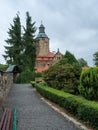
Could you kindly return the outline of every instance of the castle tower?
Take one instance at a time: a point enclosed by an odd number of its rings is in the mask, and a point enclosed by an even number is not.
[[[45,28],[41,22],[41,24],[39,28],[39,32],[36,38],[37,38],[38,42],[37,44],[36,42],[36,50],[37,56],[46,56],[49,52],[49,39],[45,32]]]
[[[60,60],[63,55],[59,52],[59,48],[57,52],[57,53],[50,52],[49,47],[49,39],[45,32],[45,28],[41,22],[41,24],[39,28],[39,32],[36,38],[38,41],[36,44],[36,51],[37,55],[36,59],[35,70],[37,72],[43,72],[49,68],[49,66],[50,66],[55,63],[59,60]]]

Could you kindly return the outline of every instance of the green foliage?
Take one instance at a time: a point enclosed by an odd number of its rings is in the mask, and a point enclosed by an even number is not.
[[[11,23],[11,27],[8,32],[9,37],[6,41],[8,45],[9,46],[5,46],[6,51],[5,49],[5,55],[3,55],[8,64],[14,64],[18,65],[22,64],[21,61],[21,55],[22,47],[21,32],[21,27],[20,18],[18,14],[17,15],[16,17],[15,17],[13,21],[13,26]]]
[[[36,86],[36,82],[34,81],[29,82],[31,83],[34,88]]]
[[[67,63],[71,64],[75,63],[79,63],[78,62],[74,55],[72,54],[68,51],[67,50],[64,56],[64,57],[67,61]]]
[[[29,68],[30,70],[34,71],[34,70],[36,55],[35,42],[36,44],[35,36],[36,27],[35,29],[35,23],[36,22],[32,23],[32,20],[28,12],[26,14],[26,27],[23,27],[24,31],[22,35],[21,29],[21,25],[20,18],[18,14],[17,15],[13,20],[13,26],[11,23],[11,27],[8,32],[9,37],[6,41],[8,45],[9,46],[5,46],[5,55],[3,55],[8,65],[9,64],[14,64],[18,66],[21,70],[22,71]]]
[[[83,58],[79,58],[81,59],[78,59],[79,64],[83,67],[86,66],[88,66],[87,61],[86,62]]]
[[[95,100],[93,99],[98,99],[98,67],[93,67],[95,68],[89,68],[85,70],[83,70],[83,71],[80,78],[80,83],[79,90],[80,94],[84,96],[85,98]]]
[[[20,74],[17,79],[17,83],[30,83],[30,82],[35,80],[35,77],[39,77],[41,75],[38,73],[33,72],[28,69],[29,70],[26,70],[20,73]]]
[[[48,86],[59,89],[59,90],[63,90],[70,93],[74,93],[74,94],[78,93],[79,77],[80,77],[81,69],[81,68],[78,62],[72,54],[68,52],[65,53],[67,53],[67,57],[66,54],[59,62],[52,66],[45,72],[43,74],[44,79]],[[69,58],[68,56],[69,54]]]
[[[94,59],[93,59],[95,63],[96,66],[98,66],[98,50],[97,52],[93,54]]]
[[[94,128],[96,129],[94,130],[98,130],[98,104],[97,102],[89,101],[81,97],[76,96],[71,94],[60,91],[49,87],[43,86],[40,84],[36,84],[35,82],[35,86],[38,91],[45,97],[54,102],[58,104],[62,107],[63,107],[71,113],[73,114],[80,119],[81,119],[90,125]]]
[[[28,68],[27,67],[33,71],[34,69],[35,64],[36,52],[35,44],[36,42],[35,35],[34,35],[36,31],[35,25],[35,21],[34,23],[32,23],[32,19],[29,14],[29,12],[26,12],[26,28],[24,27],[23,41],[24,49],[24,62],[25,60],[24,64],[24,68]]]
[[[0,64],[0,70],[5,71],[6,70],[8,66],[3,64]]]

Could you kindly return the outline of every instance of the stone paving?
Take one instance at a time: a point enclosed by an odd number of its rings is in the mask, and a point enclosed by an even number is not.
[[[6,101],[6,105],[10,107],[13,107],[15,105],[17,109],[17,117],[18,121],[17,130],[79,130],[75,125],[67,120],[61,115],[55,111],[49,106],[44,102],[42,101],[36,92],[31,85],[27,84],[22,85],[18,84],[15,84],[11,90]]]

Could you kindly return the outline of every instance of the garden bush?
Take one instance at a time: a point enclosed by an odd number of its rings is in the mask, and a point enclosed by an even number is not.
[[[88,99],[93,100],[98,100],[98,67],[93,67],[95,68],[89,68],[85,70],[83,70],[80,78],[80,82],[79,91],[81,95]]]
[[[78,88],[78,87],[80,83],[80,79],[79,81],[81,72],[82,69],[78,61],[74,56],[74,55],[67,51],[66,52],[66,53],[62,59],[60,60],[55,64],[49,67],[49,69],[43,73],[43,78],[45,82],[46,82],[48,86],[58,89],[58,90],[62,90],[66,92],[74,94],[78,94],[79,93]]]
[[[40,77],[42,75],[40,73],[36,73],[32,71],[31,72],[28,68],[28,70],[26,70],[20,73],[20,74],[17,79],[17,83],[30,83],[30,81],[34,81],[35,79],[35,77]]]
[[[78,117],[80,119],[81,119],[92,126],[95,130],[98,130],[98,103],[96,102],[87,100],[82,97],[79,97],[65,92],[57,90],[56,89],[44,86],[35,83],[36,89],[45,97],[58,104],[62,107],[63,107],[71,113]]]
[[[73,65],[69,64],[66,63],[65,65],[61,65],[60,62],[52,66],[46,71],[43,73],[43,77],[48,86],[53,87],[51,88],[55,88],[59,90],[64,90],[62,91],[68,92],[74,94],[78,93],[78,88],[80,75],[81,71],[79,67],[79,70],[76,64]]]
[[[9,65],[6,65],[0,64],[0,70],[2,71],[6,71],[6,70],[8,66]]]

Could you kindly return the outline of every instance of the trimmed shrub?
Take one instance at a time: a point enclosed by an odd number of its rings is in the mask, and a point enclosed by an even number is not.
[[[34,81],[29,82],[31,83],[34,88],[36,86],[36,82]]]
[[[96,129],[94,130],[98,130],[98,103],[93,101],[89,101],[81,97],[76,96],[68,93],[66,93],[62,91],[57,90],[49,87],[43,86],[39,84],[35,84],[36,88],[40,93],[41,94],[45,97],[58,104],[62,107],[63,107],[71,113],[78,117],[80,119],[81,119],[90,125],[94,128]]]
[[[60,61],[60,62],[52,66],[46,71],[43,73],[43,77],[48,86],[52,87],[53,88],[57,88],[55,89],[61,90],[74,94],[78,93],[78,85],[80,84],[79,81],[81,70],[78,66],[77,64],[72,64],[74,65],[68,64],[67,63],[63,65],[60,63],[63,61]]]
[[[98,99],[98,67],[93,67],[95,68],[89,68],[85,70],[83,70],[80,78],[80,83],[79,90],[80,94],[86,98],[91,100],[95,100]]]
[[[29,70],[24,70],[26,71],[21,72],[17,79],[17,83],[30,83],[30,82],[35,80],[35,77],[37,77],[41,76],[41,74],[33,72]]]

